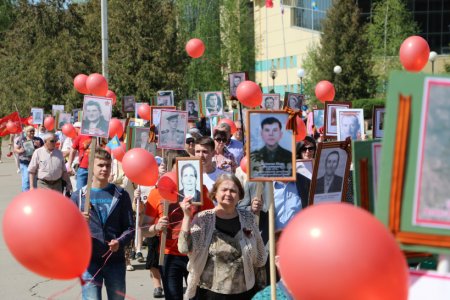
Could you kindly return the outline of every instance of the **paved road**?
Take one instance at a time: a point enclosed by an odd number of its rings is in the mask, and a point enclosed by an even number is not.
[[[14,258],[9,251],[2,237],[0,240],[0,299],[11,300],[47,299],[54,294],[72,286],[72,289],[53,299],[81,299],[81,288],[76,280],[66,281],[46,279],[29,271],[20,265]],[[0,164],[0,217],[2,221],[4,213],[8,204],[14,197],[20,193],[21,182],[20,175],[16,173],[16,169],[14,160],[6,157],[7,149],[4,144],[2,148],[3,155],[2,158],[3,163]],[[153,299],[153,289],[149,275],[149,271],[145,269],[145,265],[133,260],[135,271],[127,272],[127,299]],[[0,228],[2,231],[2,222],[0,222]],[[107,299],[106,294],[104,294],[103,299]]]

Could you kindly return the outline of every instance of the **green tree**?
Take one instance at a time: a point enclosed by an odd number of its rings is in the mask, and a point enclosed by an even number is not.
[[[364,29],[360,19],[360,12],[354,0],[341,0],[339,1],[334,1],[332,6],[327,13],[327,16],[323,23],[323,32],[321,35],[320,44],[313,47],[309,50],[303,64],[307,73],[305,80],[305,84],[306,90],[310,96],[311,102],[317,101],[314,96],[314,87],[316,83],[322,80],[328,80],[334,84],[336,91],[336,100],[351,100],[361,98],[368,98],[372,96],[374,92],[375,77],[372,73],[373,63],[371,59],[371,52],[365,35],[361,34]],[[335,65],[340,65],[342,68],[342,74],[334,74],[333,69]]]
[[[367,25],[367,36],[376,66],[375,71],[382,81],[386,80],[390,71],[396,69],[401,69],[401,65],[398,56],[401,43],[408,37],[419,33],[419,28],[413,17],[411,12],[407,8],[404,0],[378,0],[373,6],[371,22]]]

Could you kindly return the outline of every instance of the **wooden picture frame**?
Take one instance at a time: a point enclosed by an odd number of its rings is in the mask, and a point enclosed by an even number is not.
[[[134,112],[135,108],[135,104],[136,102],[134,94],[129,96],[124,96],[122,100],[122,111],[125,113],[129,113]]]
[[[310,189],[309,198],[309,205],[319,204],[317,202],[344,202],[346,198],[347,188],[347,183],[349,175],[351,160],[351,142],[349,138],[345,141],[333,142],[319,143],[316,152],[314,167]],[[332,172],[333,178],[327,192],[325,186],[326,182],[325,175],[326,171],[325,168],[329,160],[331,167],[330,173]],[[347,158],[344,162],[343,157]]]
[[[325,104],[324,111],[325,109],[324,116],[325,116],[324,123],[324,138],[327,139],[336,139],[337,137],[337,122],[336,109],[339,108],[352,108],[352,103],[350,102],[336,102],[332,101],[330,102],[326,101]],[[333,113],[336,124],[332,121]],[[333,112],[334,109],[334,114]]]
[[[261,107],[262,109],[267,110],[280,110],[281,108],[281,99],[280,94],[272,93],[273,94],[268,93],[270,94],[263,94],[262,98]],[[271,98],[274,100],[273,103],[273,108],[267,108],[266,105],[266,100],[267,98]]]
[[[300,93],[296,93],[286,92],[285,95],[284,103],[283,108],[289,107],[290,108],[296,111],[300,111],[301,110],[304,103],[304,95]],[[291,103],[291,100],[296,101],[296,103]]]
[[[384,122],[385,110],[385,106],[373,106],[372,115],[372,133],[373,139],[379,139],[383,138],[384,134]]]
[[[289,115],[288,113],[282,110],[273,111],[257,110],[247,110],[245,127],[247,140],[246,147],[246,151],[250,155],[247,163],[248,177],[249,181],[296,181],[296,168],[295,170],[296,157],[295,136],[291,130],[286,130],[286,125]],[[276,160],[268,162],[268,157],[267,145],[272,147],[277,145]],[[269,124],[262,125],[270,132],[272,136],[264,135],[261,125],[266,119]],[[281,138],[279,134],[281,131]]]
[[[203,170],[202,166],[201,159],[197,157],[176,157],[176,171],[178,182],[177,181],[178,193],[178,200],[179,202],[183,201],[185,194],[183,181],[186,180],[186,185],[191,183],[192,175],[196,174],[195,189],[195,195],[190,204],[195,205],[202,206],[204,202],[203,195]],[[182,172],[187,174],[186,179],[183,178]],[[195,172],[191,172],[192,169]]]
[[[242,82],[247,80],[248,79],[248,75],[247,72],[234,72],[228,74],[229,88],[230,96],[230,100],[237,100],[236,89],[237,91],[237,86]],[[239,82],[235,82],[234,78],[238,78],[240,79]]]
[[[385,129],[383,143],[380,181],[378,191],[379,195],[375,212],[377,217],[386,224],[405,250],[412,251],[423,251],[450,255],[450,230],[449,226],[447,200],[450,189],[445,171],[449,169],[448,155],[446,155],[448,139],[442,137],[442,133],[450,130],[447,114],[449,107],[448,97],[450,96],[450,77],[441,75],[435,76],[396,71],[391,74],[386,110]],[[439,161],[439,166],[433,165],[433,161]]]

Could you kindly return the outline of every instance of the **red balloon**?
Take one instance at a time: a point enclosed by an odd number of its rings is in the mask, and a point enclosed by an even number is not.
[[[402,43],[399,54],[401,63],[405,69],[411,72],[419,72],[424,68],[427,63],[429,58],[430,50],[429,46],[426,40],[419,36],[410,36]]]
[[[201,57],[204,53],[205,49],[205,46],[202,40],[195,38],[193,38],[186,43],[185,49],[188,55],[193,58],[197,58]]]
[[[260,106],[262,101],[262,92],[259,86],[259,85],[252,81],[247,80],[240,83],[237,88],[236,93],[238,100],[245,106],[252,108]]]
[[[296,116],[296,120],[297,132],[295,138],[297,143],[298,142],[303,141],[305,138],[307,134],[307,131],[306,126],[302,119],[298,116]]]
[[[31,271],[45,277],[56,279],[70,279],[79,277],[87,269],[91,254],[91,237],[87,222],[74,204],[60,193],[47,189],[37,189],[24,192],[15,197],[6,209],[3,220],[3,236],[10,251],[21,264]]]
[[[237,130],[237,128],[235,124],[232,120],[224,118],[225,119],[220,119],[219,123],[217,124],[225,123],[229,125],[231,130],[231,135],[233,135]]]
[[[171,171],[164,174],[159,180],[157,186],[158,191],[162,198],[170,201],[171,202],[176,203],[178,200],[177,173],[175,171]]]
[[[243,172],[247,173],[247,170],[248,158],[249,157],[245,156],[241,159],[240,164],[240,166]]]
[[[67,123],[63,125],[61,129],[64,135],[70,138],[75,139],[73,138],[77,137],[77,133],[74,126],[72,124],[68,123]]]
[[[6,129],[11,133],[13,133],[13,134],[17,132],[18,128],[17,127],[17,123],[10,120],[9,120],[6,125]]]
[[[84,74],[78,74],[74,79],[74,88],[80,93],[85,94],[89,94],[89,91],[87,87],[86,86],[86,82],[88,78],[88,76]]]
[[[113,91],[109,90],[108,90],[105,96],[105,97],[113,99],[112,100],[112,104],[115,105],[117,100],[116,94]]]
[[[281,276],[295,299],[348,300],[372,299],[395,300],[406,300],[408,295],[408,268],[406,260],[396,241],[384,225],[368,212],[352,205],[341,203],[328,203],[311,206],[303,210],[290,221],[283,233],[279,242],[278,250]],[[301,255],[299,255],[299,245],[301,245]]]
[[[133,182],[140,185],[147,186],[154,186],[157,181],[158,177],[158,166],[156,161],[154,157],[151,153],[144,149],[140,148],[135,148],[126,152],[125,156],[123,158],[122,162],[123,170],[126,176]]]
[[[55,119],[51,116],[49,116],[44,119],[44,126],[48,131],[52,131],[54,129],[55,123]]]
[[[138,113],[139,117],[145,120],[150,120],[150,112],[151,110],[150,106],[146,103],[141,105],[140,105],[138,109]]]
[[[326,80],[325,80],[318,82],[315,88],[315,94],[317,99],[323,103],[327,101],[333,101],[333,100],[335,96],[335,89],[332,83]]]
[[[124,156],[126,153],[126,144],[122,142],[121,141],[121,146],[116,148],[112,150],[109,150],[112,152],[109,152],[113,155],[114,159],[115,159],[121,162],[122,161]]]
[[[124,129],[121,121],[116,118],[112,118],[110,121],[109,126],[109,137],[112,138],[113,138],[116,134],[118,138],[121,138],[124,132]]]
[[[86,81],[86,86],[90,93],[96,96],[100,96],[104,97],[108,91],[108,84],[106,79],[103,75],[96,73],[92,74],[90,74]]]

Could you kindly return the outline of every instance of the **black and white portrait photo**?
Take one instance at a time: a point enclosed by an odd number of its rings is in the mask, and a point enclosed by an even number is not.
[[[379,138],[383,138],[384,134],[384,124],[385,108],[380,106],[375,106],[373,109],[373,119],[372,117],[373,123],[373,138],[375,139]]]
[[[346,183],[348,174],[348,170],[350,166],[349,150],[344,150],[345,146],[345,142],[334,142],[325,144],[320,143],[316,155],[313,175],[311,189],[315,193],[310,193],[310,203],[317,204],[327,202],[341,202],[346,188]]]
[[[285,103],[284,107],[288,107],[294,110],[301,110],[301,108],[303,104],[303,100],[304,96],[302,94],[298,93],[285,93]]]
[[[131,112],[134,112],[135,108],[135,97],[133,96],[124,96],[123,99],[123,112],[127,113]]]
[[[81,134],[85,135],[108,138],[109,128],[109,123],[111,118],[112,106],[112,102],[110,99],[90,96],[85,96],[83,106],[83,116],[81,130]]]
[[[343,108],[341,109],[347,108],[351,108],[351,102],[325,102],[325,115],[324,136],[328,138],[333,138],[334,140],[337,136],[337,120],[336,109]]]
[[[33,108],[31,109],[31,113],[33,120],[33,124],[39,124],[39,125],[43,124],[44,112],[45,111],[41,108]]]
[[[249,110],[247,113],[247,128],[250,140],[247,146],[247,152],[250,153],[249,168],[249,180],[257,181],[262,179],[267,180],[284,180],[286,181],[295,180],[295,138],[291,130],[286,130],[286,124],[289,116],[286,112],[278,111],[273,112],[256,110]]]
[[[361,140],[364,133],[364,116],[363,109],[336,109],[337,121],[337,141],[344,141],[348,137],[355,141],[357,140]]]
[[[152,151],[154,147],[152,147],[151,143],[148,143],[149,137],[149,127],[135,127],[134,129],[133,138],[134,136],[134,141],[133,148],[142,148],[152,153]]]
[[[230,96],[233,98],[237,98],[236,90],[237,90],[238,85],[242,82],[246,80],[246,73],[244,72],[239,72],[235,73],[231,73],[229,74],[229,78]]]
[[[199,118],[199,108],[198,101],[196,100],[186,100],[186,110],[188,113],[188,120],[191,121],[197,121]]]
[[[52,116],[56,116],[58,114],[56,113],[60,113],[64,112],[64,105],[52,105]]]
[[[70,123],[71,123],[71,117],[72,117],[70,113],[59,113],[56,119],[57,129],[61,129],[65,124]]]
[[[77,109],[73,109],[72,112],[73,121],[74,123],[77,122],[81,121],[82,117],[83,116],[79,116],[82,115],[82,109],[78,108]]]
[[[173,106],[174,104],[174,92],[172,91],[158,91],[157,94],[157,106]]]
[[[174,110],[177,108],[174,106],[162,106],[160,107],[156,106],[152,106],[150,107],[151,111],[150,116],[151,116],[150,123],[155,125],[156,127],[156,131],[154,131],[158,134],[159,133],[159,129],[161,117],[161,112],[163,109],[168,110]]]
[[[182,201],[186,197],[191,197],[192,204],[198,205],[202,205],[203,201],[202,196],[202,185],[203,187],[202,176],[201,162],[200,158],[188,157],[190,158],[177,158],[178,195],[178,201]]]
[[[205,92],[203,97],[204,101],[205,115],[206,117],[215,116],[219,116],[223,115],[223,96],[222,92]]]
[[[278,94],[263,94],[261,105],[262,108],[268,110],[276,110],[280,109],[280,95]]]
[[[315,127],[316,128],[318,129],[324,126],[324,110],[322,109],[314,109],[313,112],[313,123]]]
[[[187,128],[187,112],[183,111],[165,110],[161,110],[159,131],[158,148],[165,149],[184,150],[186,132]]]

